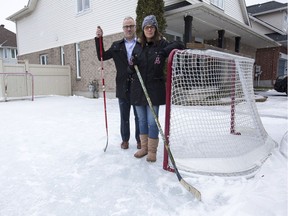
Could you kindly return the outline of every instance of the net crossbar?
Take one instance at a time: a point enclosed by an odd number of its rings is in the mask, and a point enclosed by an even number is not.
[[[254,60],[249,58],[212,50],[192,50],[179,50],[174,52],[170,55],[168,64],[165,132],[168,142],[178,168],[190,172],[202,174],[231,176],[240,175],[247,175],[253,173],[258,169],[268,156],[276,144],[268,135],[263,126],[257,110],[254,97],[253,82],[253,68]],[[166,154],[164,157],[164,168],[169,169],[169,161]]]

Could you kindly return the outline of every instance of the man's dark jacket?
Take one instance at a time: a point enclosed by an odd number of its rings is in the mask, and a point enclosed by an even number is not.
[[[104,49],[103,44],[103,40],[100,41],[102,41],[102,45],[103,61],[113,58],[115,64],[116,70],[116,97],[118,98],[129,99],[130,80],[130,76],[128,72],[127,71],[128,66],[127,53],[124,39],[121,40],[113,42],[110,48],[106,51]],[[100,42],[99,38],[95,37],[96,48],[97,54],[99,61],[101,60],[100,53]]]

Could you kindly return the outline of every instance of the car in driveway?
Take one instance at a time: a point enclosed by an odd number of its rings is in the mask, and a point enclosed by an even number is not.
[[[285,75],[278,76],[274,85],[274,89],[278,92],[285,92],[286,94],[287,95],[288,95],[287,88],[287,74]]]

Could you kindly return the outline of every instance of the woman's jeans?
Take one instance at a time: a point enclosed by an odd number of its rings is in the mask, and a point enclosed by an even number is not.
[[[147,105],[145,106],[136,106],[137,115],[139,120],[139,124],[140,134],[148,134],[148,137],[153,139],[157,139],[159,134],[159,131],[155,120],[152,112],[151,111],[149,106]],[[159,106],[153,106],[153,108],[155,112],[157,117],[158,117],[159,110]]]

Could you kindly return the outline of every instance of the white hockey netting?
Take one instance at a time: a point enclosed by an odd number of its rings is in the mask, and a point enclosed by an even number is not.
[[[170,69],[168,65],[167,84],[167,94],[165,132],[178,169],[201,174],[230,176],[241,175],[248,175],[255,172],[266,159],[275,145],[275,142],[269,137],[264,128],[260,119],[255,103],[253,87],[253,59],[212,50],[181,50],[170,55]],[[164,157],[164,168],[169,166],[169,161],[166,154]]]

